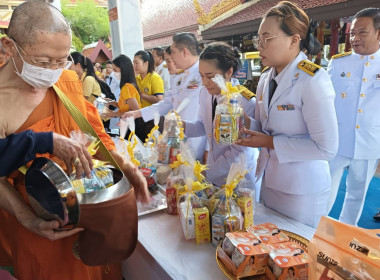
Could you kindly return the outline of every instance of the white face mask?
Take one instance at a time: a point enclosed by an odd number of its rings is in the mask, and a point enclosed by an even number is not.
[[[35,66],[24,61],[18,50],[16,45],[16,49],[19,55],[23,62],[22,72],[20,74],[15,64],[13,57],[12,58],[13,63],[16,70],[15,73],[27,83],[33,87],[39,89],[45,89],[50,87],[56,83],[59,79],[61,75],[63,70],[62,68],[58,68],[54,70],[46,68]]]
[[[121,73],[119,72],[113,72],[116,79],[119,81],[121,80]]]

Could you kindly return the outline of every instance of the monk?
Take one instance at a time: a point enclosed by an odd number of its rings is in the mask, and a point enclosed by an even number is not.
[[[80,83],[74,71],[62,70],[70,64],[67,60],[71,44],[71,31],[67,22],[61,13],[52,6],[41,1],[28,1],[18,6],[14,11],[9,25],[8,36],[0,39],[5,50],[10,57],[10,61],[0,69],[0,138],[30,129],[36,132],[46,132],[51,131],[68,137],[70,132],[79,128],[55,93],[51,86],[55,83],[86,117],[111,153],[134,188],[136,197],[145,203],[149,197],[145,178],[132,163],[126,160],[117,152],[113,143],[105,131],[95,108],[84,99]],[[0,266],[13,266],[16,279],[63,279],[97,280],[104,279],[121,279],[120,265],[101,267],[88,267],[72,254],[73,243],[78,239],[79,228],[67,231],[55,231],[59,226],[57,221],[45,221],[37,217],[29,207],[24,184],[24,176],[17,170],[6,178],[0,177]],[[68,170],[74,167],[84,170],[90,167],[83,154],[77,154],[70,163],[61,161],[51,155],[47,155]],[[97,159],[105,159],[100,155],[96,154]]]

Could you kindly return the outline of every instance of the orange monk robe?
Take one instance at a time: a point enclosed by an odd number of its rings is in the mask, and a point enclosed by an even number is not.
[[[86,280],[121,279],[121,264],[102,267],[90,267],[85,265],[73,255],[72,249],[74,241],[78,240],[78,234],[60,240],[52,241],[31,233],[18,222],[15,217],[0,209],[0,228],[4,238],[0,238],[0,242],[8,242],[0,245],[8,251],[8,260],[4,256],[0,256],[0,266],[13,266],[16,278],[22,280],[36,279],[43,280],[57,279],[62,280],[71,280],[75,279]],[[41,104],[34,110],[28,119],[21,127],[18,132],[28,129],[39,132],[53,131],[69,137],[71,131],[79,129],[74,121],[51,87]],[[105,145],[110,150],[116,149],[112,140],[105,132],[99,116],[93,105],[86,101],[83,96],[81,84],[75,72],[67,70],[63,72],[62,76],[56,84],[70,99],[89,121]],[[24,176],[17,171],[10,175],[9,180],[28,204],[24,183]],[[48,156],[64,167],[64,163],[51,155],[39,155]]]

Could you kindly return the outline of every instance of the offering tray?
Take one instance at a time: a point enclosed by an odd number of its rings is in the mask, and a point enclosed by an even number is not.
[[[143,204],[139,202],[137,202],[138,214],[139,217],[142,216],[159,211],[160,211],[167,208],[166,197],[166,187],[158,184],[157,183],[158,189],[155,194],[151,194],[151,199],[149,203],[147,204]]]

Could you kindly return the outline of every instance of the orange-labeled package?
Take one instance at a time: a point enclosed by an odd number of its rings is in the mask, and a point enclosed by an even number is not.
[[[218,256],[229,270],[238,278],[256,275],[264,274],[269,257],[270,247],[262,242],[255,236],[247,232],[232,232],[226,233],[226,237],[223,241],[222,246],[218,248]]]
[[[271,244],[272,250],[269,255],[268,268],[266,272],[267,275],[270,280],[278,280],[299,279],[308,280],[308,267],[309,259],[308,255],[297,243],[293,242],[282,242],[284,243]]]
[[[289,241],[289,239],[287,235],[283,233],[280,229],[277,228],[277,226],[271,223],[264,223],[266,224],[262,224],[248,227],[247,231],[258,237],[263,243],[272,244]]]
[[[342,223],[334,219],[326,217],[322,217],[315,234],[309,244],[308,254],[310,258],[309,269],[310,280],[325,280],[329,279],[340,280],[376,280],[380,279],[380,229],[376,230],[369,230]]]

